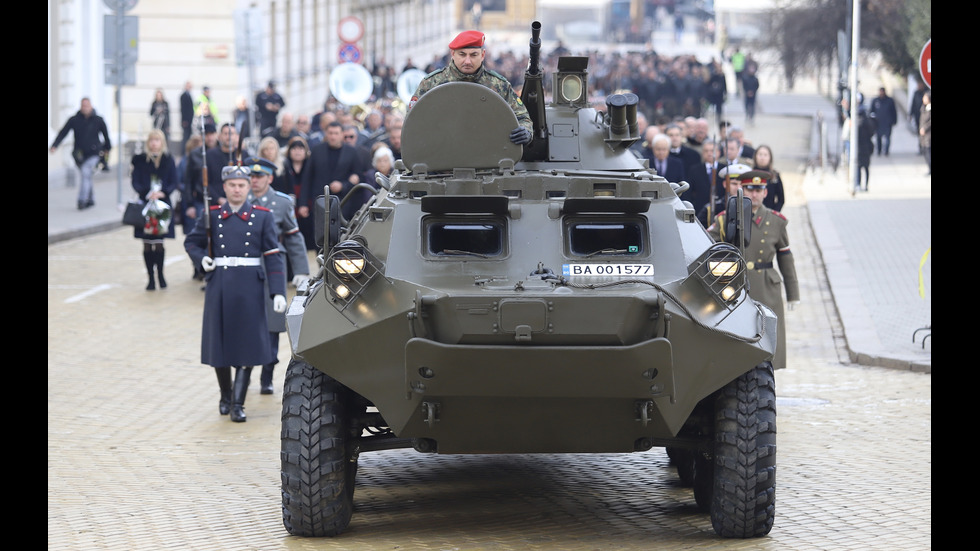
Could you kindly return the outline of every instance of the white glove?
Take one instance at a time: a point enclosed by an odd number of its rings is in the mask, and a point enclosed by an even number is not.
[[[284,296],[276,294],[273,298],[273,308],[274,312],[279,313],[285,312],[286,308],[286,300]]]
[[[298,287],[302,284],[308,280],[309,276],[308,274],[295,274],[291,282],[294,287]]]
[[[790,301],[788,304],[788,308],[791,312],[794,310],[796,306],[800,304],[800,303],[799,299],[795,301]]]
[[[212,272],[215,268],[214,260],[208,256],[204,256],[202,259],[201,264],[205,272]]]

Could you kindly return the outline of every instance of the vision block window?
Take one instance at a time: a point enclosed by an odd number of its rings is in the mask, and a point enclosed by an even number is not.
[[[645,232],[645,225],[639,221],[620,221],[610,222],[590,220],[584,221],[570,222],[567,226],[568,247],[571,254],[589,257],[604,255],[639,255],[643,250],[643,236]]]
[[[441,257],[452,256],[471,256],[487,258],[502,255],[504,251],[504,226],[503,222],[486,220],[474,221],[456,221],[434,220],[425,224],[425,232],[428,254]]]

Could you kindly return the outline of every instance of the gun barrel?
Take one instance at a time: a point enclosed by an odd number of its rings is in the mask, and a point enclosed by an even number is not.
[[[541,42],[540,37],[541,23],[538,21],[534,21],[531,25],[532,36],[529,43],[529,54],[530,60],[527,72],[530,75],[534,76],[540,74],[540,56]]]

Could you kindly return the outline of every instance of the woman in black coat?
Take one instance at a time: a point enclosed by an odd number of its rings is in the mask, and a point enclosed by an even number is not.
[[[164,133],[165,141],[169,145],[170,127],[170,123],[169,104],[164,97],[163,90],[158,88],[155,93],[154,101],[151,103],[150,114],[153,124],[153,128],[161,130]]]
[[[855,192],[862,188],[861,183],[861,173],[864,172],[864,178],[863,191],[868,191],[868,187],[870,175],[870,164],[872,155],[874,151],[874,144],[873,137],[875,133],[875,126],[863,105],[859,105],[858,122],[856,132],[856,138],[857,170],[855,176],[855,183],[854,190]]]
[[[168,287],[163,275],[164,257],[164,238],[175,238],[175,231],[173,225],[173,211],[170,196],[177,187],[178,181],[176,167],[173,157],[168,151],[164,133],[158,129],[154,129],[149,132],[145,145],[145,152],[133,156],[131,166],[132,186],[142,200],[147,202],[149,208],[158,200],[165,204],[166,208],[156,213],[146,210],[147,218],[144,227],[134,227],[134,237],[143,240],[143,255],[149,279],[146,290],[151,291],[156,289],[154,267],[162,289]]]
[[[763,205],[775,211],[780,211],[785,203],[785,195],[784,186],[779,173],[773,167],[773,156],[771,148],[767,145],[759,145],[756,149],[753,159],[753,170],[763,170],[771,174],[766,187],[767,193],[763,201]]]
[[[301,195],[303,174],[310,156],[310,150],[305,139],[298,136],[290,139],[286,149],[284,162],[279,176],[274,181],[282,191],[292,196],[297,208],[297,222],[308,250],[317,250],[315,239],[315,222],[312,216],[304,218],[299,216],[298,212],[300,204],[299,199]]]

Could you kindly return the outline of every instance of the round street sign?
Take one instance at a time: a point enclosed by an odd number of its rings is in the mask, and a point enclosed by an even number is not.
[[[362,22],[359,18],[352,16],[347,16],[338,21],[338,36],[343,42],[354,43],[361,39],[364,33],[364,26]]]
[[[130,11],[138,2],[138,0],[104,0],[104,4],[110,9],[115,10],[119,10],[125,13]]]
[[[919,68],[920,74],[925,84],[931,89],[931,38],[925,45],[920,54],[919,63]]]
[[[338,53],[339,61],[342,63],[359,63],[361,56],[360,49],[355,44],[347,43],[341,46]]]

